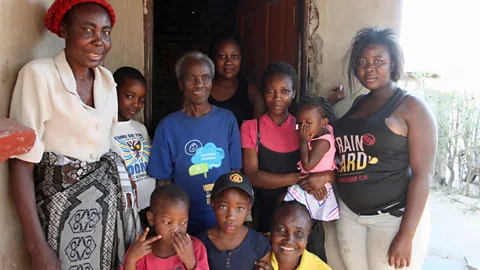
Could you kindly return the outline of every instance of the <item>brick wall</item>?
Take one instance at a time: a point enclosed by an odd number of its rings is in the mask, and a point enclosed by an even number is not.
[[[186,51],[195,49],[204,52],[208,54],[211,42],[215,36],[226,31],[234,31],[236,23],[236,14],[237,0],[163,0],[154,2],[154,23],[153,78],[153,126],[156,127],[159,121],[166,115],[179,109],[182,95],[178,88],[174,70],[176,60]]]

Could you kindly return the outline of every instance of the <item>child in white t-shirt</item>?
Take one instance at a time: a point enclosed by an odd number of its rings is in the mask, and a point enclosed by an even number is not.
[[[144,106],[146,95],[146,81],[142,74],[136,69],[131,67],[120,67],[113,75],[117,85],[118,107],[118,123],[113,127],[110,140],[110,145],[111,149],[121,156],[125,162],[128,171],[136,185],[138,204],[138,209],[142,210],[148,207],[151,194],[155,188],[155,179],[147,175],[147,170],[151,149],[151,141],[146,128],[142,123],[131,119],[135,114],[141,111]]]

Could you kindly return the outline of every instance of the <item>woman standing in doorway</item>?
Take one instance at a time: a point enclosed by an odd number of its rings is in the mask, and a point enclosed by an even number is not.
[[[209,102],[213,105],[232,111],[235,116],[238,123],[239,127],[244,121],[259,117],[265,113],[265,105],[263,97],[259,90],[252,84],[250,84],[241,76],[243,51],[243,44],[241,40],[234,36],[223,36],[215,41],[212,50],[211,56],[215,63],[216,75],[213,83]]]
[[[115,22],[115,15],[111,6],[105,0],[56,0],[48,10],[45,20],[46,28],[65,40],[65,49],[54,57],[38,59],[26,64],[19,73],[11,103],[10,117],[36,131],[36,141],[31,151],[10,161],[12,193],[23,229],[24,239],[32,260],[32,269],[117,269],[124,254],[123,214],[126,206],[117,165],[122,160],[109,151],[109,134],[113,123],[117,121],[117,101],[116,86],[111,73],[100,65],[111,48],[110,33]]]
[[[366,28],[357,33],[350,48],[348,75],[351,89],[355,77],[370,92],[357,98],[352,107],[337,123],[335,130],[336,144],[342,163],[337,175],[339,198],[340,218],[337,222],[337,234],[341,256],[347,269],[374,270],[409,267],[409,269],[421,269],[429,239],[429,212],[425,209],[432,177],[437,144],[437,128],[435,118],[425,102],[401,89],[396,84],[403,71],[403,52],[392,30],[386,29]]]

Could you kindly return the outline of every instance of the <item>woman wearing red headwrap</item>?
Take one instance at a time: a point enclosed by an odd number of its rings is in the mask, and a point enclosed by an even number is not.
[[[31,151],[10,161],[12,192],[23,229],[25,242],[32,257],[32,269],[117,269],[124,254],[126,237],[124,233],[125,215],[131,196],[124,196],[128,183],[127,173],[117,166],[118,158],[109,151],[109,135],[112,124],[117,121],[117,100],[115,84],[111,73],[100,65],[111,47],[110,33],[115,21],[114,11],[108,3],[102,0],[56,0],[46,14],[45,23],[47,28],[65,40],[65,49],[54,57],[35,60],[25,65],[19,73],[11,103],[10,118],[36,130],[36,141]]]

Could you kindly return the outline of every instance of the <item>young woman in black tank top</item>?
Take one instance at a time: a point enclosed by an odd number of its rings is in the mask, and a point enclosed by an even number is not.
[[[337,234],[340,245],[339,249],[347,269],[377,269],[402,268],[409,265],[413,269],[420,269],[425,255],[428,238],[428,210],[424,213],[433,171],[437,142],[437,128],[434,116],[424,102],[400,89],[396,85],[403,71],[403,53],[392,31],[369,28],[360,31],[354,39],[350,50],[348,75],[351,89],[354,77],[370,92],[366,95],[357,98],[349,112],[338,121],[335,129],[336,145],[342,162],[337,175],[337,182],[340,201],[340,219],[337,223]]]
[[[212,51],[211,56],[214,61],[216,70],[216,75],[212,87],[211,95],[208,101],[213,105],[230,110],[235,116],[239,125],[244,121],[259,117],[265,113],[265,106],[263,97],[259,90],[253,85],[248,83],[245,79],[241,77],[241,72],[243,52],[243,45],[239,38],[232,36],[225,36],[218,39],[212,47]]]

